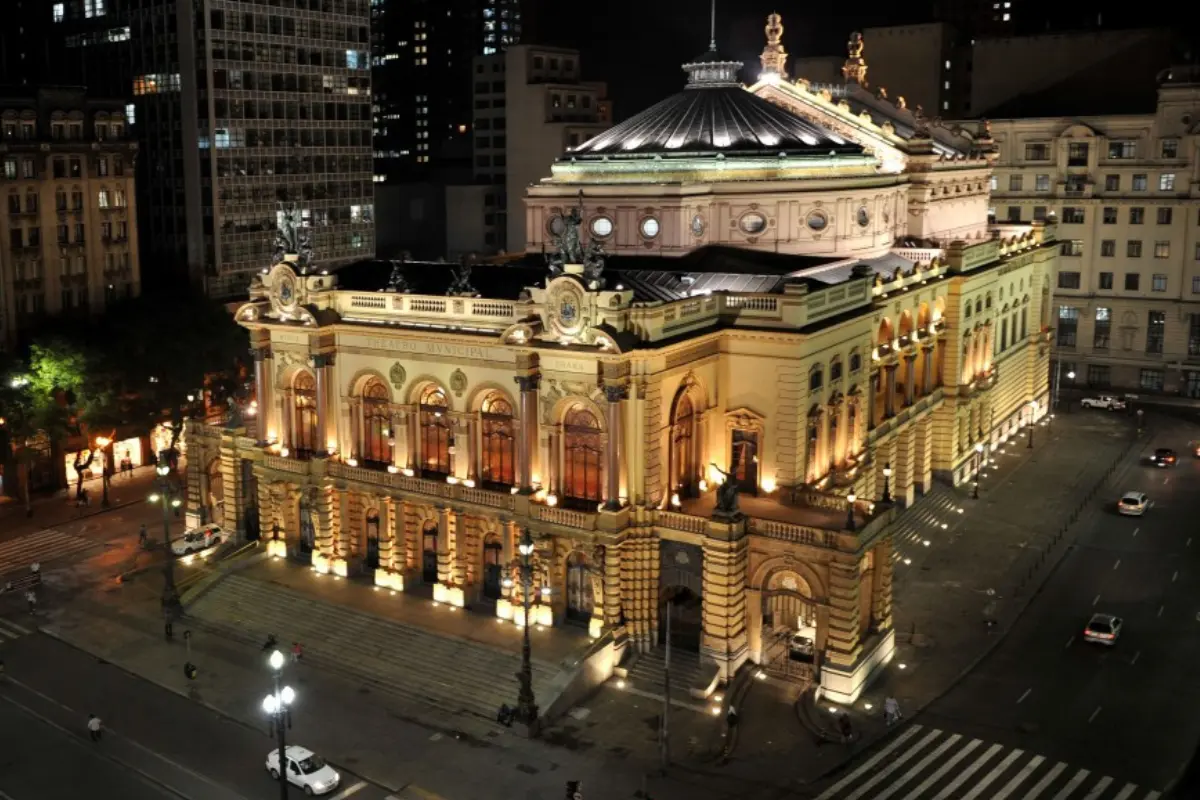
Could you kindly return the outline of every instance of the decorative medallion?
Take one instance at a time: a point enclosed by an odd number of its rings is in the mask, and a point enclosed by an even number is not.
[[[699,213],[693,216],[691,223],[691,232],[696,236],[702,236],[705,231],[705,222],[703,218]]]
[[[401,389],[406,380],[406,372],[400,362],[395,362],[390,369],[389,374],[389,378],[394,388]]]
[[[468,384],[467,376],[460,370],[457,369],[451,374],[449,383],[451,389],[455,392],[456,396],[461,396],[466,389]]]
[[[547,305],[547,314],[549,326],[556,336],[577,337],[586,326],[584,316],[585,311],[583,289],[576,280],[569,278],[562,278],[552,282],[548,292]]]
[[[277,265],[270,271],[266,282],[270,288],[270,301],[276,311],[294,315],[300,299],[296,275],[289,265],[282,263]]]
[[[674,555],[674,560],[677,565],[684,566],[689,565],[689,557],[686,551],[682,550],[677,550]]]

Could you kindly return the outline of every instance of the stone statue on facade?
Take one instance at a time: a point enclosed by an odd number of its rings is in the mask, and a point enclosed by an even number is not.
[[[561,273],[566,264],[585,264],[585,253],[581,241],[580,229],[582,222],[581,210],[577,207],[572,209],[568,214],[560,216],[553,227],[553,238],[556,251],[547,257],[548,266],[552,274],[556,276]]]
[[[403,268],[407,260],[407,254],[403,254],[400,260],[392,260],[390,263],[392,267],[390,275],[387,284],[387,290],[391,292],[404,293],[409,293],[411,288],[404,274]]]
[[[714,510],[714,516],[733,518],[740,516],[739,505],[739,491],[738,486],[731,473],[722,469],[713,462],[712,466],[722,475],[722,481],[716,491],[716,504]]]
[[[605,264],[605,255],[602,245],[597,241],[593,239],[589,243],[583,257],[584,272],[583,277],[587,287],[591,290],[603,289],[605,285],[605,280],[602,275]]]
[[[478,292],[472,285],[470,281],[472,270],[472,266],[465,258],[463,262],[458,268],[451,268],[452,278],[449,288],[447,290],[447,295],[452,295],[473,297],[478,296]]]

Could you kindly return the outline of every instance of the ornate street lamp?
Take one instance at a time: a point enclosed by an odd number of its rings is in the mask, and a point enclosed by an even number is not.
[[[885,462],[883,470],[884,479],[884,485],[882,502],[887,503],[893,502],[890,491],[890,479],[892,475],[892,469],[889,462]]]
[[[847,496],[847,529],[850,531],[856,531],[856,524],[854,515],[855,505],[857,498],[855,492],[851,491]]]
[[[984,445],[978,442],[975,446],[975,465],[974,484],[972,494],[973,499],[979,499],[980,472],[982,467],[982,456],[984,449]]]
[[[295,692],[290,686],[281,685],[282,669],[286,660],[283,653],[275,649],[269,656],[268,662],[273,674],[274,691],[264,697],[262,705],[265,712],[271,717],[275,730],[278,746],[277,776],[280,784],[280,800],[287,800],[288,793],[287,763],[285,733],[288,710],[295,698]]]
[[[179,508],[182,502],[179,496],[179,489],[170,482],[168,478],[170,471],[167,449],[160,453],[156,471],[158,483],[158,491],[149,495],[148,500],[152,503],[161,503],[163,514],[163,541],[165,549],[164,568],[164,588],[161,600],[161,605],[169,623],[181,612],[181,602],[175,582],[174,573],[175,556],[171,546],[170,529],[170,510]]]
[[[520,563],[523,592],[522,602],[524,611],[523,626],[522,663],[518,674],[519,690],[516,713],[516,719],[533,730],[538,718],[538,711],[532,685],[531,645],[530,632],[531,623],[532,559],[535,547],[530,530],[524,527],[518,548],[521,559]]]

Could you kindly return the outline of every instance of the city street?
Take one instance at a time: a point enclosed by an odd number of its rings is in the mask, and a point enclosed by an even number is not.
[[[1158,468],[1131,460],[1120,491],[1145,491],[1153,505],[1142,518],[1118,516],[1114,496],[1096,495],[1081,516],[1074,545],[1001,643],[971,673],[913,719],[910,726],[842,772],[823,798],[944,797],[1039,797],[1137,800],[1156,797],[1185,767],[1200,736],[1200,722],[1196,716],[1200,692],[1191,675],[1200,650],[1200,608],[1194,600],[1200,587],[1200,536],[1193,523],[1199,510],[1200,463],[1186,448],[1196,429],[1176,420],[1156,416],[1154,437],[1143,452],[1159,447],[1173,447],[1181,457],[1177,467]],[[1092,612],[1115,614],[1124,620],[1123,634],[1113,648],[1083,642],[1081,633]]]

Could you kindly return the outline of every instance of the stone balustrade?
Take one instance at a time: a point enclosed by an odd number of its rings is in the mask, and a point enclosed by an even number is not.
[[[578,529],[595,530],[597,514],[543,505],[532,505],[531,509],[533,518],[540,521]]]
[[[706,518],[678,512],[659,510],[657,514],[657,526],[701,535],[707,532],[708,522]]]

